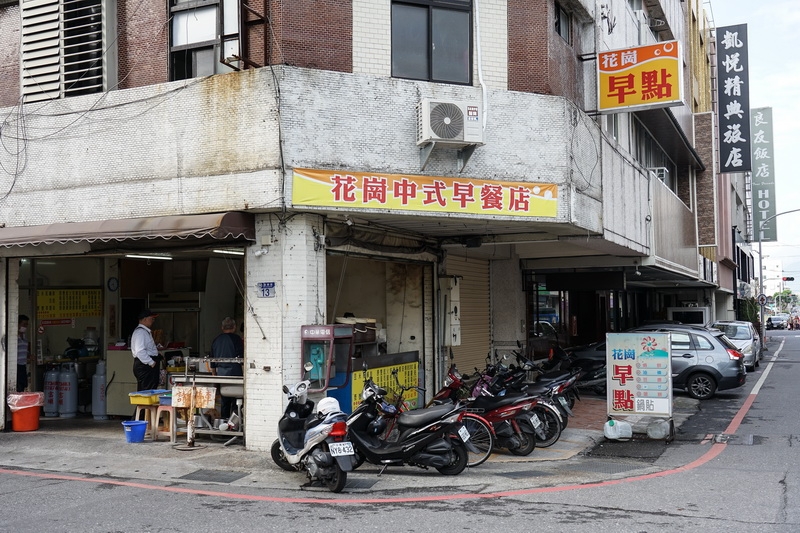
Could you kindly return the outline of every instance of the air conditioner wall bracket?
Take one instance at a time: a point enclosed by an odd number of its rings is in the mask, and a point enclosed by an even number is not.
[[[470,144],[463,147],[457,151],[458,167],[458,172],[461,173],[470,159],[478,145],[476,144]],[[424,171],[427,165],[429,159],[437,144],[436,142],[431,142],[420,147],[420,171]]]
[[[428,160],[436,145],[435,141],[427,144],[420,147],[420,171],[424,170],[428,162]]]
[[[457,152],[459,169],[458,170],[459,173],[463,172],[465,167],[475,150],[478,145],[472,144],[462,148]]]

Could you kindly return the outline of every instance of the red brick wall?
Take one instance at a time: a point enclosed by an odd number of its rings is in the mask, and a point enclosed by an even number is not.
[[[166,82],[169,78],[168,52],[170,29],[167,19],[167,7],[165,2],[142,2],[138,0],[118,0],[118,51],[119,63],[118,72],[120,89],[149,85]]]
[[[549,21],[551,17],[549,0],[508,0],[507,10],[508,16],[508,88],[513,91],[552,94],[549,84],[548,43]]]
[[[578,52],[575,45],[568,43],[554,31],[554,0],[508,0],[508,57],[508,84],[510,90],[563,96],[577,103],[582,101],[582,77],[579,73],[581,68],[577,58]],[[578,41],[576,34],[578,28],[573,19],[572,32],[574,43]]]
[[[268,64],[267,59],[268,55],[265,37],[268,33],[267,24],[256,15],[245,10],[242,15],[243,17],[243,29],[244,35],[242,40],[244,57],[260,66],[265,66]],[[268,0],[249,0],[247,3],[255,12],[266,17],[268,6]]]
[[[340,0],[270,0],[270,17],[276,41],[269,45],[271,63],[352,73],[352,3]]]
[[[4,58],[0,63],[0,107],[9,107],[17,104],[20,96],[20,51],[19,47],[20,37],[20,14],[18,5],[13,4],[0,7],[0,49]]]
[[[710,245],[717,244],[716,228],[717,208],[715,189],[714,158],[713,113],[695,114],[695,147],[701,159],[705,164],[706,170],[698,172],[696,177],[698,236],[698,244],[703,245]]]

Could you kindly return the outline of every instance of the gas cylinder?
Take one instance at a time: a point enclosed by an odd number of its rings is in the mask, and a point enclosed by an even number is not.
[[[96,367],[96,371],[93,377],[92,386],[92,415],[95,420],[104,420],[108,419],[106,412],[106,370],[104,361],[99,361]]]
[[[61,368],[58,379],[58,407],[59,417],[68,418],[75,417],[77,413],[78,395],[78,377],[73,367],[73,363],[64,363]]]
[[[58,417],[58,394],[59,372],[56,367],[52,367],[44,374],[44,392],[45,396],[44,411],[44,416],[49,417]]]

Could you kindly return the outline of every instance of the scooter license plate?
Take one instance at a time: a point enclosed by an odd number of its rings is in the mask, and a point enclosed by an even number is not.
[[[354,450],[351,442],[337,442],[333,443],[329,443],[329,450],[332,456],[343,456],[354,455]]]
[[[541,427],[542,423],[537,414],[533,413],[531,413],[531,422],[534,428],[537,429]]]
[[[569,408],[567,400],[562,396],[558,396],[557,398],[561,405],[566,408]]]
[[[458,429],[458,433],[463,442],[467,442],[470,438],[470,434],[466,427],[462,426]]]

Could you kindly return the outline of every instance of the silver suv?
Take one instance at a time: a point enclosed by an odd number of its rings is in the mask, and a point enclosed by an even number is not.
[[[637,332],[654,332],[671,333],[671,353],[673,388],[684,389],[694,398],[701,400],[710,399],[717,391],[732,389],[744,385],[746,377],[743,355],[721,331],[700,326],[680,324],[654,324],[635,328],[628,331]]]

